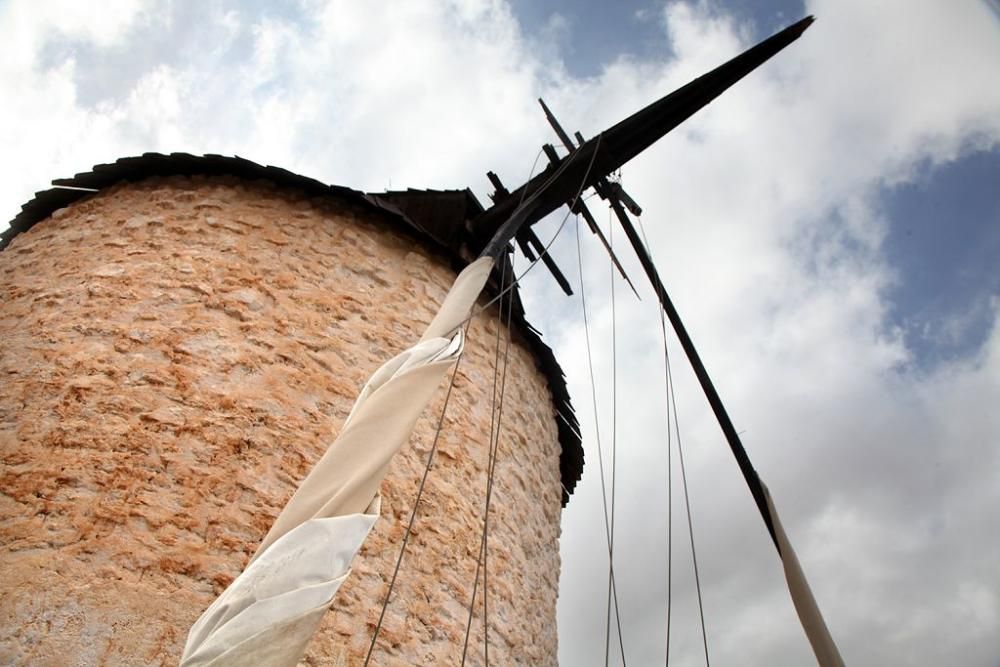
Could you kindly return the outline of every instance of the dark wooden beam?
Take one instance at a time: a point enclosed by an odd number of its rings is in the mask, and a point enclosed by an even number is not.
[[[517,226],[533,224],[572,199],[580,192],[612,173],[713,100],[737,82],[797,39],[813,21],[812,17],[807,17],[756,45],[722,65],[630,116],[582,145],[558,166],[552,165],[470,222],[472,251],[477,253],[488,245],[496,247],[491,239],[512,219],[517,218]]]

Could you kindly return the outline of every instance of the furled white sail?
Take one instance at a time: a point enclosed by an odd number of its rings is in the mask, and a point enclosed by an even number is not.
[[[792,601],[806,635],[812,647],[820,667],[844,667],[844,663],[837,647],[828,629],[794,550],[786,535],[768,488],[761,482],[771,519],[774,527],[787,584]]]
[[[470,264],[459,276],[419,342],[378,369],[361,392],[340,433],[307,476],[278,517],[244,572],[220,595],[191,628],[181,661],[182,667],[221,667],[235,665],[275,666],[296,665],[341,584],[350,572],[350,564],[378,516],[380,501],[378,490],[393,456],[409,438],[414,425],[439,386],[448,368],[458,359],[464,344],[463,325],[487,280],[494,261],[485,256]]]

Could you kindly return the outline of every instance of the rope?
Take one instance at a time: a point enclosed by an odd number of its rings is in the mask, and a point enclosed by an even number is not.
[[[604,514],[604,524],[609,555],[611,590],[617,626],[621,638],[619,608],[613,567],[610,526],[609,521],[607,495],[605,481],[604,460],[598,418],[598,411],[589,328],[589,319],[587,313],[585,290],[585,285],[583,277],[582,256],[580,241],[580,232],[579,217],[577,217],[576,233],[578,266],[580,282],[580,290],[586,342],[592,401],[595,417],[595,429],[601,487],[602,503]],[[606,665],[609,659],[608,650],[609,639],[606,635]],[[623,645],[620,644],[622,660],[624,665],[625,659]],[[610,609],[608,615],[608,624],[610,624]]]
[[[685,506],[692,558],[706,667],[710,664],[699,572],[697,560],[689,495],[678,416],[674,386],[667,342],[665,315],[662,308],[659,309],[664,355],[666,392],[667,396],[668,467],[668,592],[666,662],[669,663],[670,611],[671,594],[670,587],[670,560],[672,545],[671,526],[670,522],[672,482],[670,478],[671,439],[670,418],[672,412],[683,487]],[[641,217],[637,217],[644,247],[651,258],[650,250]]]
[[[611,590],[614,554],[616,485],[617,419],[617,320],[616,311],[615,268],[612,263],[610,267],[610,298],[612,317],[612,433],[611,448],[612,452],[611,483],[609,558],[608,620],[606,626],[606,665],[608,661],[610,650],[610,613],[612,590]],[[609,208],[609,231],[608,238],[609,246],[613,253],[613,224],[611,220],[611,212]],[[624,662],[623,638],[619,618],[618,629],[618,635],[620,648]]]
[[[701,579],[698,575],[698,556],[694,544],[694,525],[691,519],[691,499],[688,493],[687,474],[687,469],[684,464],[684,448],[681,442],[681,431],[680,422],[677,418],[677,393],[674,389],[674,379],[673,372],[670,367],[670,358],[666,357],[667,369],[667,380],[670,387],[669,391],[671,403],[674,409],[674,433],[677,437],[677,456],[681,466],[681,479],[684,489],[684,510],[687,514],[688,528],[688,538],[691,542],[691,563],[694,568],[694,583],[698,596],[698,615],[701,620],[701,640],[705,650],[705,666],[709,665],[708,652],[708,636],[705,630],[705,610],[701,595]]]
[[[491,408],[490,438],[488,448],[486,501],[484,512],[484,525],[479,553],[477,557],[477,568],[473,590],[473,595],[463,648],[462,664],[464,665],[467,653],[468,642],[479,576],[480,558],[483,565],[483,578],[484,658],[487,666],[489,662],[488,651],[489,642],[488,637],[489,628],[488,621],[488,586],[487,582],[488,568],[487,560],[488,552],[487,542],[489,509],[496,456],[496,447],[494,443],[494,437],[499,441],[499,423],[496,424],[496,435],[494,436],[494,418],[500,419],[495,410],[497,389],[497,370],[499,363],[500,336],[502,320],[503,304],[502,299],[498,308],[497,330],[494,360],[494,372]],[[512,307],[512,298],[508,298],[508,334],[507,347],[505,351],[503,379],[501,385],[501,412],[507,371],[507,357],[510,342],[509,331]],[[505,292],[507,262],[503,261],[501,267],[500,287],[502,296]],[[531,180],[544,149],[540,149],[535,157],[525,183]],[[523,207],[527,189],[523,189],[517,209]],[[551,180],[544,185],[542,189],[548,186]]]
[[[487,565],[488,549],[488,522],[498,450],[511,338],[510,333],[510,322],[512,314],[512,299],[507,299],[507,338],[503,358],[503,373],[500,381],[499,408],[497,406],[497,377],[499,373],[500,354],[499,350],[500,332],[503,327],[503,302],[498,310],[497,335],[494,369],[494,386],[491,407],[491,418],[490,441],[488,450],[487,481],[484,514],[484,518],[473,588],[464,640],[461,664],[464,666],[467,657],[469,640],[479,581],[479,574],[482,569],[484,591],[483,600],[484,656],[488,666],[488,569]],[[506,276],[506,261],[501,276],[501,288]]]
[[[693,526],[686,473],[676,405],[676,397],[669,358],[666,361],[670,395],[673,408],[675,432],[684,494],[685,506],[695,581],[706,666],[710,665],[706,629],[704,617],[703,600],[700,583],[699,571],[693,532]]]
[[[390,582],[375,629],[373,633],[364,663],[365,667],[369,665],[395,583],[398,575],[418,509],[443,427],[444,420],[461,361],[464,355],[465,349],[463,348],[459,355],[452,373],[445,399],[427,461],[410,515]],[[467,335],[471,321],[465,325],[465,332]]]
[[[506,327],[507,333],[503,361],[503,372],[501,380],[499,408],[497,412],[496,430],[488,463],[487,492],[482,539],[483,581],[484,653],[485,664],[489,666],[488,639],[489,626],[488,603],[488,539],[489,513],[500,439],[501,424],[505,395],[506,380],[509,363],[509,356],[511,341],[511,333],[510,329],[513,299],[508,296],[507,305],[507,318]],[[501,281],[501,287],[504,281],[503,275]],[[502,308],[497,315],[502,315]],[[500,327],[498,322],[498,337]]]
[[[665,655],[665,665],[669,665],[671,622],[672,597],[672,468],[673,434],[671,428],[671,397],[672,379],[670,375],[669,358],[669,352],[667,344],[666,323],[662,308],[658,309],[660,317],[661,333],[664,353],[665,397],[668,444],[667,451],[667,596]],[[641,218],[637,217],[644,245],[649,252],[649,245]]]
[[[672,599],[672,467],[673,433],[671,429],[671,417],[672,413],[671,398],[672,379],[670,375],[669,358],[669,352],[667,344],[666,323],[661,307],[659,311],[665,364],[664,365],[666,417],[668,446],[667,451],[667,603],[665,653],[665,665],[669,665]],[[644,245],[649,252],[649,246],[641,217],[637,217]]]

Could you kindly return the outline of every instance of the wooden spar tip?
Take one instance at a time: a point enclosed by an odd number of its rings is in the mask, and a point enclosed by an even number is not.
[[[571,155],[552,165],[504,197],[499,197],[492,206],[468,222],[472,252],[496,246],[496,235],[515,218],[511,239],[521,225],[530,226],[564,204],[575,199],[578,192],[594,186],[711,102],[733,85],[792,43],[815,21],[814,17],[810,15],[778,32],[712,70],[629,116],[588,141],[576,145],[555,119],[548,107],[540,100],[544,113]]]

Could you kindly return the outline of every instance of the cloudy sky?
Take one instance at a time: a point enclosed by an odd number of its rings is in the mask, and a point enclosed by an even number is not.
[[[567,128],[591,135],[807,13],[818,19],[802,39],[624,169],[623,185],[641,205],[654,256],[755,464],[770,488],[848,665],[1000,665],[1000,106],[1000,5],[994,0],[779,0],[579,2],[540,0],[379,3],[107,0],[102,2],[0,2],[0,219],[9,220],[47,182],[116,158],[148,151],[236,154],[358,189],[469,186],[486,202],[488,168],[512,185],[525,179],[541,143],[555,141],[534,100],[542,95]],[[607,564],[594,431],[605,447],[617,440],[616,563],[625,650],[631,665],[662,663],[666,611],[667,455],[659,321],[651,291],[643,286],[640,301],[618,283],[612,319],[610,270],[589,232],[581,235],[599,406],[592,410],[580,300],[562,296],[541,269],[526,278],[529,316],[556,346],[587,433],[588,469],[563,518],[560,656],[564,666],[603,662]],[[809,665],[811,654],[790,606],[774,549],[689,369],[671,340],[709,647],[714,664]],[[684,665],[704,662],[679,478],[674,476],[671,658]],[[576,283],[575,222],[571,219],[553,247],[558,261]],[[617,339],[617,427],[611,426],[612,335]],[[538,227],[543,239],[555,233],[558,217]],[[601,222],[608,216],[596,198],[591,205]]]

